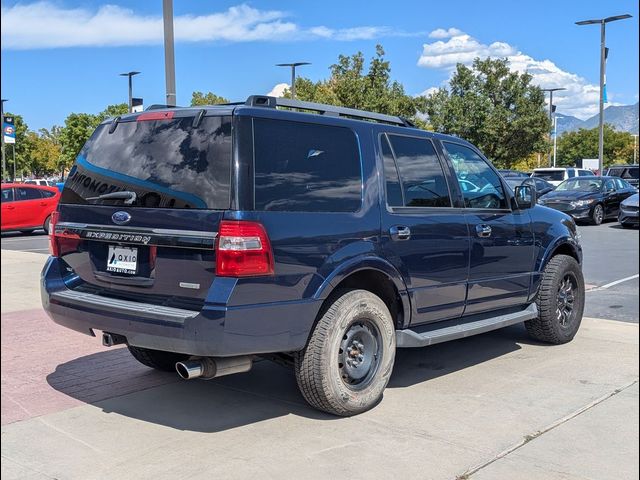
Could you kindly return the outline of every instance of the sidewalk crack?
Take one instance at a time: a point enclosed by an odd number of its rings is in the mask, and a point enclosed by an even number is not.
[[[576,417],[629,388],[638,383],[638,378],[598,398],[578,409],[535,432],[526,435],[518,442],[486,461],[470,468],[460,475],[456,476],[456,480],[466,480],[479,471],[485,468],[495,462],[507,456],[530,442]]]

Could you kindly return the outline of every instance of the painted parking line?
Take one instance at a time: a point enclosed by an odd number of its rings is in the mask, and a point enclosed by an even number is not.
[[[639,278],[640,278],[640,274],[636,274],[631,276],[620,279],[606,284],[598,287],[599,286],[593,286],[592,288],[588,288],[587,291],[589,291],[604,290],[619,284],[632,280]]]

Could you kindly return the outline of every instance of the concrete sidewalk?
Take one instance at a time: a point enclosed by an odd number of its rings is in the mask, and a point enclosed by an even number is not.
[[[37,307],[37,277],[45,256],[2,250],[2,471],[3,479],[26,478],[86,479],[91,478],[285,478],[293,475],[313,479],[334,478],[507,479],[638,479],[638,324],[586,318],[575,342],[554,348],[529,341],[521,326],[428,348],[398,351],[395,371],[382,403],[369,413],[346,419],[330,417],[309,408],[298,393],[292,371],[268,362],[259,362],[250,373],[210,381],[178,382],[176,376],[151,371],[133,361],[124,348],[104,349],[97,340],[53,325]]]

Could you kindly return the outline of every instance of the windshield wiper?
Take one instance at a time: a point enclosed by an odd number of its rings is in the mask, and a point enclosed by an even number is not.
[[[100,195],[96,197],[89,197],[85,200],[124,200],[124,204],[129,205],[133,204],[136,200],[137,196],[135,192],[131,191],[117,191],[119,192],[114,192]]]

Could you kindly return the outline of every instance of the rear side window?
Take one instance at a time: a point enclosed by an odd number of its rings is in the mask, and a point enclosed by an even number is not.
[[[16,190],[16,201],[32,200],[41,199],[42,197],[39,190],[35,188],[25,188],[18,187]]]
[[[14,193],[12,188],[5,188],[7,189],[2,189],[2,195],[1,199],[2,203],[6,202],[10,202],[14,201]]]
[[[627,179],[636,179],[636,181],[639,177],[639,171],[640,169],[637,167],[633,168],[629,168],[625,169],[624,174],[623,172],[622,178]]]
[[[77,204],[122,205],[124,199],[96,199],[101,195],[122,191],[132,191],[137,195],[130,207],[221,209],[230,208],[230,175],[232,146],[231,129],[231,116],[206,116],[194,127],[194,116],[159,120],[130,121],[118,123],[115,129],[110,133],[111,124],[100,125],[80,153],[65,183],[60,203]]]
[[[361,205],[362,182],[359,147],[355,133],[347,128],[259,118],[254,118],[255,204],[256,210],[278,211],[306,211],[351,212],[358,210]]]
[[[388,204],[392,206],[403,205],[409,207],[452,207],[448,189],[443,170],[435,150],[431,141],[427,139],[396,135],[388,135],[401,184],[401,199],[402,203],[398,203],[397,195],[394,183],[394,173],[388,165],[389,161],[385,159],[385,173],[387,181],[387,187]],[[383,141],[383,157],[387,157],[384,146]]]
[[[564,180],[564,171],[560,170],[541,170],[533,172],[532,177],[538,177],[543,179],[547,181],[560,181]]]
[[[42,190],[44,191],[41,191],[43,197],[46,198],[50,198],[54,196],[55,194],[56,193],[46,190]]]

